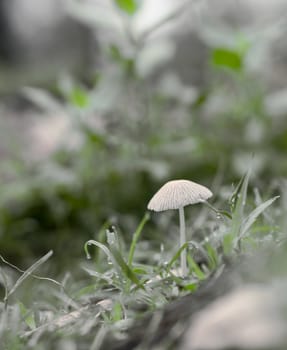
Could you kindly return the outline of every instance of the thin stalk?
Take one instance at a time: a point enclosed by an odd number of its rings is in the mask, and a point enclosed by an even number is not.
[[[179,213],[180,231],[180,247],[182,247],[186,242],[185,222],[184,211],[184,207],[180,207],[179,209]],[[183,249],[180,256],[181,266],[182,277],[186,277],[187,275],[187,264],[186,249]]]
[[[146,213],[141,221],[134,234],[133,235],[132,243],[131,244],[128,259],[128,265],[131,269],[132,267],[133,259],[136,246],[137,242],[146,222],[148,221],[150,217],[149,213]]]

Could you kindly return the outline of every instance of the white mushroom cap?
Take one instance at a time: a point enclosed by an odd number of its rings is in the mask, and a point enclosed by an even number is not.
[[[148,203],[148,209],[151,210],[158,211],[156,212],[172,209],[178,209],[187,205],[199,203],[205,201],[212,196],[212,192],[206,187],[191,181],[187,180],[174,180],[168,182],[159,189]]]

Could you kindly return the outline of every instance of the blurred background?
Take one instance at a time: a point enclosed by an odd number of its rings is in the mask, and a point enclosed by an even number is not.
[[[110,225],[115,225],[127,242],[143,216],[149,199],[162,184],[171,179],[186,178],[208,186],[215,194],[214,201],[225,202],[229,189],[252,166],[253,181],[266,197],[279,189],[284,192],[287,185],[287,39],[286,1],[236,0],[62,0],[0,0],[0,238],[1,254],[11,262],[25,264],[53,249],[58,270],[84,256],[83,245],[89,239],[98,239],[101,232]],[[145,230],[144,235],[159,242],[163,231],[168,229],[166,223],[155,217]]]

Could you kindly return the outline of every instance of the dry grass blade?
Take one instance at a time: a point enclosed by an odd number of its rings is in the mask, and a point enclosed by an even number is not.
[[[8,299],[17,289],[24,281],[27,277],[28,277],[40,266],[44,263],[53,255],[53,251],[51,250],[41,258],[35,263],[31,266],[25,271],[24,272],[16,282],[14,285],[11,289],[7,294],[4,299],[5,304],[7,304],[8,300]]]

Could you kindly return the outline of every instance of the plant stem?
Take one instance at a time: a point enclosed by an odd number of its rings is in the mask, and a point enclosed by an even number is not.
[[[128,259],[128,265],[131,269],[132,267],[133,259],[136,246],[137,242],[146,222],[148,221],[150,217],[149,213],[146,213],[140,223],[135,232],[133,236],[132,242],[130,248]]]
[[[184,207],[180,207],[179,209],[179,213],[180,231],[180,247],[186,243],[185,221],[184,212]],[[187,266],[186,249],[184,249],[181,253],[180,257],[181,259],[181,269],[182,277],[186,277],[187,273]]]

